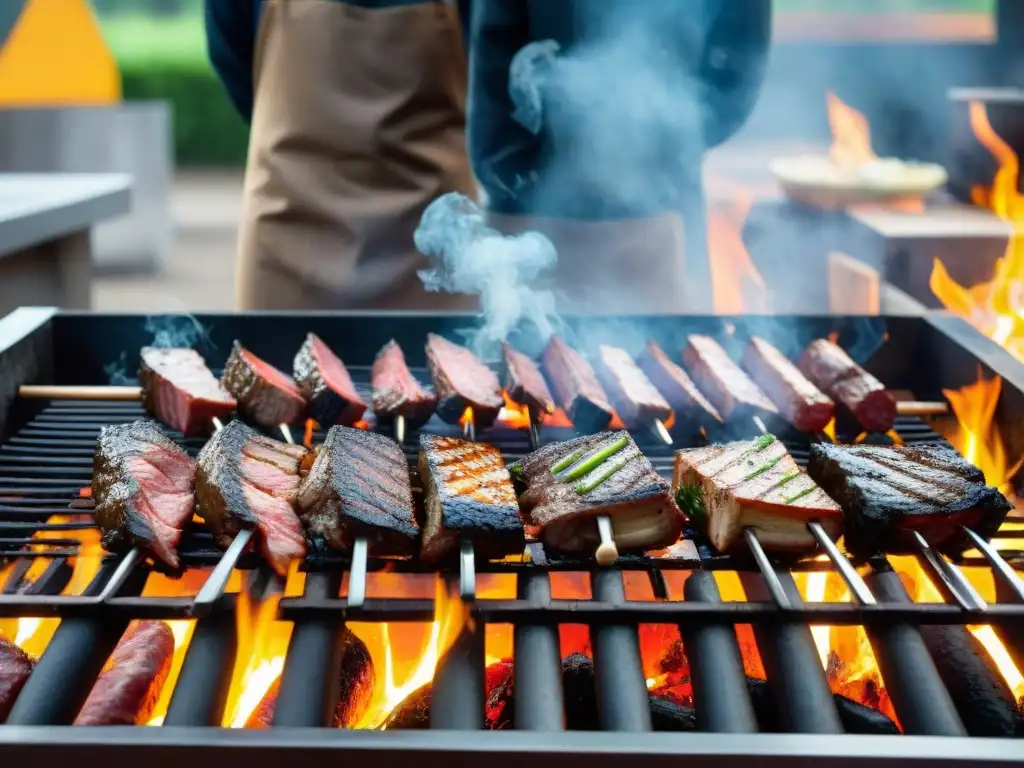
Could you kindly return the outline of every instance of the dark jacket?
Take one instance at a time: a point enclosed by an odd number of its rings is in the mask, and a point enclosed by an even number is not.
[[[486,191],[490,208],[501,213],[543,215],[576,218],[611,218],[643,215],[676,208],[682,164],[698,163],[704,149],[725,141],[746,120],[754,105],[763,77],[770,38],[770,0],[475,0],[470,30],[470,93],[468,109],[468,142],[475,174]],[[515,121],[509,91],[509,69],[514,55],[528,43],[554,39],[561,49],[544,98],[541,131],[533,133]]]
[[[206,29],[208,53],[213,67],[224,84],[230,98],[243,117],[248,121],[251,116],[254,95],[253,72],[255,45],[262,0],[204,0]],[[363,8],[380,8],[429,2],[440,2],[444,0],[332,0]],[[464,29],[468,28],[470,0],[457,0]]]

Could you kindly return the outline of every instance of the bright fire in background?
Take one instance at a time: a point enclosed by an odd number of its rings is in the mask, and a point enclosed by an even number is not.
[[[872,148],[869,123],[864,115],[843,102],[833,92],[827,92],[826,97],[826,105],[829,125],[834,140],[829,151],[829,157],[832,163],[841,167],[863,165],[879,159]]]
[[[754,265],[742,239],[744,225],[753,204],[752,194],[738,188],[730,193],[730,205],[713,204],[708,207],[708,245],[712,283],[713,310],[715,314],[765,313],[769,311],[767,291],[764,281]]]

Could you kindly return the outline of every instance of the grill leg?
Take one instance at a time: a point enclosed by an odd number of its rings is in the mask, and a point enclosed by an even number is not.
[[[236,619],[232,611],[222,610],[197,622],[168,709],[164,724],[168,726],[218,726],[222,723],[235,662],[237,643]]]
[[[514,655],[515,727],[520,730],[545,731],[562,731],[564,727],[562,672],[558,632],[556,627],[541,625],[517,624],[514,630]],[[543,573],[522,573],[518,580],[519,598],[537,606],[545,606],[551,602],[551,590],[549,576]]]
[[[435,729],[460,730],[481,730],[484,725],[484,705],[485,689],[484,670],[485,656],[483,623],[472,619],[462,629],[459,636],[438,663],[433,684],[430,715],[430,728]],[[448,585],[448,594],[458,594],[458,583]]]

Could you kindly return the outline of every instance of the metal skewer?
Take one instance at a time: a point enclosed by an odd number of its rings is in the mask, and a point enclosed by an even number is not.
[[[464,439],[474,442],[476,441],[476,427],[474,419],[468,419],[463,424],[463,435]]]
[[[656,436],[667,445],[671,446],[673,444],[673,440],[665,424],[659,419],[655,419],[652,428]]]
[[[394,435],[396,442],[400,445],[404,445],[406,433],[406,420],[404,415],[399,414],[395,416],[393,425],[394,431]]]

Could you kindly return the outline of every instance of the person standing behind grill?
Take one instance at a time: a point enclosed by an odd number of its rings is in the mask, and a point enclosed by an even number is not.
[[[467,298],[424,291],[416,271],[427,264],[414,247],[412,234],[427,203],[449,191],[476,194],[465,148],[466,64],[460,19],[468,15],[468,0],[396,0],[204,0],[209,55],[232,100],[251,126],[244,192],[244,212],[239,234],[237,303],[240,309],[438,308],[460,306]]]

